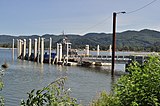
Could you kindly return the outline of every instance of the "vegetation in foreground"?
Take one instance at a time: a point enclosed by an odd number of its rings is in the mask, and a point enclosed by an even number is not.
[[[160,57],[156,56],[152,56],[142,65],[141,65],[135,62],[128,68],[129,74],[123,76],[119,79],[115,85],[113,93],[108,95],[105,91],[101,92],[100,96],[95,100],[94,99],[90,105],[93,106],[160,106]],[[33,90],[29,93],[28,94],[28,99],[26,100],[22,100],[21,105],[22,106],[80,106],[80,104],[78,104],[77,100],[69,96],[69,89],[65,89],[64,86],[64,82],[67,78],[60,78],[49,85],[40,90]]]
[[[53,82],[49,85],[48,86],[43,88],[43,89],[35,91],[36,90],[32,90],[29,94],[28,92],[28,99],[26,101],[22,100],[21,105],[22,106],[78,106],[78,104],[76,100],[77,99],[72,98],[71,96],[70,98],[69,91],[70,93],[69,89],[65,89],[64,86],[64,81],[67,79],[65,78],[60,78]]]
[[[160,57],[156,56],[153,56],[149,58],[149,60],[142,65],[141,65],[137,63],[136,62],[131,65],[130,66],[128,69],[130,73],[130,74],[122,76],[118,81],[114,89],[114,94],[108,96],[106,92],[102,92],[100,97],[96,100],[93,102],[93,106],[160,106]]]
[[[160,106],[160,57],[156,56],[152,56],[142,65],[139,64],[135,62],[128,68],[129,74],[122,76],[115,85],[113,94],[108,95],[105,91],[101,92],[100,97],[97,99],[92,101],[91,106]],[[22,101],[21,105],[26,106],[30,106],[34,105],[39,106],[45,105],[56,106],[76,106],[81,105],[76,102],[76,100],[71,98],[66,91],[62,89],[63,87],[64,82],[59,81],[55,83],[59,86],[55,85],[51,88],[53,89],[45,88],[41,89],[43,90],[38,90],[34,96],[33,93],[35,91],[32,91],[28,94],[29,96],[27,101]],[[44,91],[48,91],[44,93],[43,94]]]
[[[0,91],[1,91],[4,85],[2,79],[3,72],[4,71],[0,70]],[[0,106],[4,106],[4,99],[0,94]]]

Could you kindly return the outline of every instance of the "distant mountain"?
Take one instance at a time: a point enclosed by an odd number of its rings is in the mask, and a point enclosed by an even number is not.
[[[116,34],[116,37],[117,49],[122,50],[134,50],[155,51],[160,51],[160,45],[159,47],[160,41],[160,32],[154,30],[144,29],[140,31],[132,31],[130,30],[119,33]],[[54,48],[56,47],[56,43],[60,41],[65,37],[67,36],[70,41],[71,41],[73,49],[74,48],[84,48],[86,44],[89,44],[91,48],[97,49],[96,48],[96,46],[99,45],[101,49],[108,49],[108,47],[111,43],[112,45],[112,34],[100,33],[88,33],[84,35],[83,36],[70,34],[64,35],[60,35],[46,34],[40,37],[46,38],[45,39],[45,46],[48,47],[49,43],[49,38],[51,37],[53,42],[52,43],[52,44]],[[27,41],[30,37],[32,40],[39,37],[38,35],[26,36],[18,36],[4,35],[0,35],[0,44],[1,46],[5,44],[11,45],[12,43],[12,39],[27,39]]]

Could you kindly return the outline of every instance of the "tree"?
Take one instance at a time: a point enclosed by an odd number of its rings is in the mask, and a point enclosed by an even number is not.
[[[153,56],[148,59],[148,61],[142,65],[141,65],[135,62],[128,68],[128,71],[131,73],[127,75],[125,75],[119,79],[116,85],[115,90],[115,96],[119,98],[121,106],[130,106],[134,105],[139,106],[159,106],[160,104],[160,57],[156,56]]]
[[[92,106],[160,106],[160,57],[158,56],[152,56],[142,65],[138,64],[137,62],[133,62],[128,68],[129,74],[123,76],[118,79],[118,81],[115,85],[114,89],[113,90],[114,93],[109,95],[105,92],[102,92],[99,98],[95,100],[92,102]]]

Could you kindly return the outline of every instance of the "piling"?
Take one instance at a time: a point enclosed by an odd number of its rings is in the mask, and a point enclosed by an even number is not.
[[[29,39],[29,43],[28,50],[28,60],[30,60],[31,56],[31,48],[32,50],[31,45],[31,39]]]
[[[58,63],[59,59],[59,43],[57,43],[57,45],[56,56],[57,58],[56,63]]]
[[[17,58],[19,58],[22,54],[22,40],[21,39],[17,39]]]
[[[41,58],[40,63],[43,63],[44,59],[44,38],[41,38]]]
[[[17,59],[19,56],[19,39],[17,39]]]
[[[38,54],[37,59],[37,63],[39,63],[40,59],[39,61],[40,57],[39,59],[40,53],[40,36],[38,39]]]
[[[59,60],[61,63],[62,57],[62,44],[60,42],[59,47]]]
[[[22,42],[23,42],[20,38],[19,43],[19,56],[17,57],[22,56]]]
[[[12,49],[12,58],[14,61],[14,40],[13,38]]]
[[[24,39],[23,44],[23,59],[25,59],[26,53],[26,39]]]
[[[36,61],[37,55],[37,39],[34,39],[34,61]]]
[[[86,55],[89,56],[89,45],[86,45]]]
[[[99,56],[99,50],[100,52],[99,46],[98,44],[97,47],[97,56]]]
[[[50,38],[49,49],[49,65],[51,62],[51,54],[52,42],[52,38]]]
[[[111,57],[112,54],[112,45],[110,45],[109,48],[109,53]]]
[[[68,65],[68,60],[69,54],[68,56],[69,50],[69,43],[67,43],[67,47],[66,56],[66,62]]]

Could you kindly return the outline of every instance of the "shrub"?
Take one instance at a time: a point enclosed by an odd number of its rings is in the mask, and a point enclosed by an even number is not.
[[[119,102],[118,98],[113,96],[114,95],[108,95],[106,91],[102,91],[100,94],[99,98],[93,101],[92,100],[91,106],[119,106],[120,103]]]
[[[49,85],[48,86],[43,88],[44,89],[36,90],[38,91],[33,90],[29,93],[28,94],[28,99],[26,101],[22,100],[21,102],[21,106],[78,106],[77,102],[73,97],[72,99],[69,95],[69,91],[64,88],[64,82],[66,78],[59,78],[59,79],[53,82]]]
[[[91,105],[94,106],[160,106],[160,57],[158,56],[152,56],[142,65],[138,64],[137,62],[133,62],[128,68],[129,74],[121,76],[115,85],[113,92],[114,92],[113,95],[107,95],[107,93],[103,91],[98,99],[93,101]]]
[[[0,69],[0,91],[1,91],[4,85],[2,80],[3,70]],[[4,99],[0,94],[0,106],[4,106]]]
[[[135,62],[128,68],[128,71],[131,73],[127,75],[125,75],[119,79],[116,85],[115,90],[115,95],[120,101],[120,105],[123,106],[160,106],[160,57],[156,56],[151,56],[153,57],[149,57],[148,61],[141,65]]]

